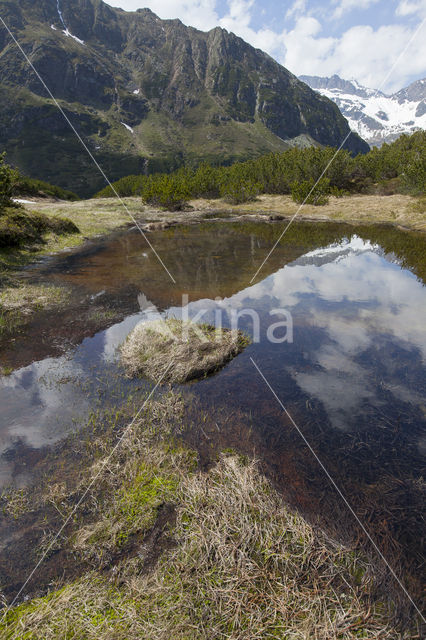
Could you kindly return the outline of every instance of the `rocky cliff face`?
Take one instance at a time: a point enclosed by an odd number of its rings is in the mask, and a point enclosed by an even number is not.
[[[352,130],[358,133],[372,146],[380,146],[385,142],[391,143],[404,133],[411,133],[417,130],[426,128],[426,79],[418,80],[407,87],[392,95],[387,95],[380,91],[361,86],[355,81],[342,80],[339,76],[335,75],[330,78],[314,76],[303,76],[299,78],[323,95],[333,100],[339,107],[343,115],[347,118]]]
[[[228,162],[275,150],[283,150],[294,144],[338,145],[348,132],[348,125],[333,102],[319,95],[264,53],[255,49],[236,36],[218,28],[206,33],[185,26],[178,20],[161,20],[147,8],[130,13],[110,7],[100,0],[0,0],[1,14],[45,81],[110,177],[114,179],[129,173],[173,168],[183,161],[196,162],[201,159]],[[22,55],[1,25],[0,30],[0,145],[8,151],[9,159],[26,173],[56,183],[85,195],[103,186],[102,180]],[[346,145],[353,152],[365,152],[369,148],[357,135],[351,135]]]

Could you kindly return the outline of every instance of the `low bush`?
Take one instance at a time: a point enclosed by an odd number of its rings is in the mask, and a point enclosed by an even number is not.
[[[142,190],[142,197],[145,203],[158,207],[173,211],[177,211],[183,209],[191,195],[189,185],[182,179],[178,176],[172,175],[160,174],[159,176],[151,177],[145,183]]]
[[[319,206],[327,204],[329,200],[330,188],[330,182],[328,178],[322,178],[317,184],[312,180],[307,180],[300,182],[294,182],[291,186],[291,194],[292,198],[296,203],[313,205],[315,206]]]
[[[220,191],[220,195],[224,198],[227,203],[235,205],[241,204],[247,202],[254,201],[262,190],[260,183],[254,183],[247,180],[236,180],[229,183],[223,184]]]
[[[12,198],[14,186],[15,183],[18,178],[18,173],[5,163],[5,152],[0,155],[0,210],[5,207],[12,206]]]
[[[352,158],[348,152],[330,147],[321,148],[309,147],[305,149],[293,148],[281,153],[272,153],[244,162],[238,162],[228,167],[214,167],[205,162],[196,169],[182,168],[170,174],[161,174],[129,176],[114,183],[114,187],[120,196],[142,195],[145,201],[156,206],[174,209],[182,208],[184,201],[193,198],[215,198],[221,196],[234,205],[252,200],[260,193],[285,195],[293,192],[297,202],[303,201],[302,194],[308,193],[313,184],[324,174],[324,179],[329,181],[329,192],[322,179],[320,191],[315,188],[314,197],[310,204],[324,204],[327,195],[341,196],[347,193],[386,194],[401,192],[418,195],[426,192],[426,132],[418,131],[410,136],[404,135],[391,144],[384,144],[380,149],[374,148],[367,154]],[[96,194],[100,197],[114,196],[113,190],[109,187]]]
[[[81,199],[74,193],[57,186],[40,180],[29,178],[25,176],[18,175],[13,187],[13,195],[16,196],[50,197],[70,201],[77,201]]]
[[[116,193],[121,197],[130,197],[141,196],[145,185],[149,177],[143,175],[130,175],[122,178],[114,183],[112,189],[109,185],[97,193],[94,197],[97,198],[101,198],[116,197]]]

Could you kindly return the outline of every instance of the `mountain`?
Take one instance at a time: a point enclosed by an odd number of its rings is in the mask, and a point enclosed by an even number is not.
[[[176,168],[183,162],[197,162],[203,159],[224,163],[273,151],[282,151],[293,145],[321,144],[338,145],[349,130],[348,125],[333,102],[319,95],[262,51],[255,49],[233,34],[217,27],[207,33],[185,26],[178,20],[161,20],[147,8],[132,13],[111,7],[99,0],[0,0],[0,13],[63,108],[111,180],[133,173]],[[7,150],[9,160],[24,173],[70,189],[81,195],[88,195],[103,187],[104,182],[41,84],[4,28],[0,25],[0,147]],[[365,152],[369,147],[356,135],[351,135],[346,147],[353,152]]]
[[[348,81],[335,75],[331,77],[300,76],[300,79],[321,94],[333,100],[347,119],[352,130],[356,132],[372,146],[381,146],[384,142],[391,143],[404,133],[411,133],[416,130],[426,128],[426,78],[412,83],[406,88],[392,95],[386,95],[380,91],[368,88],[358,84],[356,80]]]

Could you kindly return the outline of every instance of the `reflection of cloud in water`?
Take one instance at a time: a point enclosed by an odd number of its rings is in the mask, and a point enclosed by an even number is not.
[[[142,292],[138,297],[138,301],[141,311],[127,318],[122,322],[112,326],[103,333],[104,337],[104,342],[103,357],[105,361],[113,362],[117,356],[117,349],[124,341],[130,332],[141,322],[145,322],[158,319],[161,315],[156,308],[146,297]]]
[[[39,447],[48,442],[53,442],[63,436],[63,426],[76,413],[75,392],[75,381],[84,376],[82,368],[72,360],[63,357],[58,359],[49,358],[19,370],[1,380],[1,401],[0,452],[4,451],[13,442],[22,439],[28,446]],[[88,406],[88,401],[81,397],[78,404],[78,412],[86,410]],[[60,394],[57,389],[58,380],[60,385]]]
[[[378,406],[382,402],[375,395],[374,368],[370,353],[380,337],[381,345],[397,344],[419,362],[420,353],[426,358],[426,334],[424,319],[426,315],[426,290],[412,274],[387,261],[368,244],[362,245],[358,239],[354,244],[343,243],[341,252],[337,246],[308,254],[309,262],[288,265],[258,284],[250,287],[223,301],[201,300],[188,305],[189,316],[193,317],[200,309],[210,310],[201,320],[215,322],[214,309],[236,309],[251,308],[258,311],[264,323],[270,308],[283,307],[292,311],[295,322],[295,343],[283,358],[283,346],[278,350],[268,349],[268,358],[272,356],[274,369],[286,368],[304,392],[321,400],[333,423],[340,428],[350,425],[366,404]],[[161,316],[142,293],[138,298],[141,311],[91,338],[87,338],[69,358],[46,359],[0,379],[0,451],[4,451],[15,440],[21,438],[30,446],[37,447],[61,438],[71,426],[71,418],[77,412],[83,416],[93,404],[82,389],[76,389],[75,380],[86,381],[114,366],[118,347],[137,324]],[[379,365],[389,371],[385,386],[396,399],[421,406],[421,394],[393,372],[382,350],[378,355]],[[316,328],[310,345],[296,342],[311,327]],[[307,354],[303,360],[309,367],[297,370],[296,364],[300,359],[290,360],[295,352]],[[166,314],[180,316],[182,309],[172,307]],[[261,336],[264,340],[267,327],[262,326]],[[251,320],[246,318],[246,326],[251,327]],[[55,384],[55,379],[62,378],[61,384]]]
[[[0,454],[19,441],[24,442],[26,446],[37,448],[59,440],[72,428],[73,420],[86,415],[93,406],[93,400],[88,389],[95,378],[102,388],[103,384],[99,377],[104,373],[108,364],[116,361],[116,350],[136,324],[160,316],[142,293],[139,297],[141,312],[132,316],[106,330],[86,339],[70,355],[57,358],[47,358],[14,372],[9,376],[0,378]],[[6,479],[9,467],[2,462],[0,473],[0,483]]]
[[[141,314],[136,314],[127,318],[121,322],[112,326],[104,332],[104,339],[103,360],[111,362],[117,359],[117,349],[124,341],[127,336],[141,320]]]
[[[260,312],[279,306],[292,311],[295,321],[295,336],[297,349],[297,326],[312,326],[323,331],[322,343],[311,348],[308,359],[321,367],[318,371],[297,374],[297,383],[307,393],[323,401],[333,423],[339,427],[352,422],[355,411],[361,412],[366,401],[372,401],[374,394],[372,380],[373,368],[366,359],[361,366],[354,359],[374,346],[379,335],[387,344],[394,343],[413,353],[413,347],[426,360],[426,290],[410,272],[385,259],[378,248],[358,238],[348,242],[307,253],[310,258],[321,258],[320,266],[311,261],[305,262],[306,255],[300,260],[285,267],[258,284],[251,286],[219,304],[222,308],[253,308]],[[395,385],[388,386],[395,398],[418,405],[419,396],[400,380],[395,380]],[[203,308],[210,309],[209,319],[213,319],[213,311],[217,304],[209,299],[189,304],[189,313],[191,317]],[[287,363],[287,369],[296,376],[295,368]],[[328,255],[329,261],[325,263],[322,259]],[[375,406],[382,404],[376,397]],[[306,345],[301,344],[300,349],[306,350]]]
[[[375,394],[370,388],[368,373],[360,368],[357,374],[342,375],[338,370],[320,371],[313,373],[301,373],[296,376],[296,381],[305,392],[320,399],[324,406],[331,422],[334,426],[344,430],[349,428],[353,422],[354,412],[359,410],[367,401],[373,401]],[[376,399],[375,405],[379,404]]]

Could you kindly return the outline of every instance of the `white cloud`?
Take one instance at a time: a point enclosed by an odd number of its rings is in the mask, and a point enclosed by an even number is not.
[[[295,0],[295,1],[291,7],[287,10],[286,15],[286,19],[289,19],[294,16],[299,16],[303,14],[306,14],[306,0]]]
[[[380,0],[333,0],[333,4],[338,5],[335,10],[333,14],[333,18],[338,19],[342,17],[345,14],[355,9],[367,9],[372,5],[378,2]]]
[[[122,8],[128,11],[134,11],[142,7],[148,7],[162,19],[172,19],[179,18],[184,24],[198,28],[202,30],[210,30],[219,24],[219,17],[216,10],[216,0],[107,0],[109,5]]]
[[[409,16],[413,15],[426,16],[426,2],[423,0],[412,1],[408,0],[401,0],[398,5],[396,11],[396,15],[402,17]]]
[[[339,38],[321,37],[321,25],[315,18],[299,18],[294,29],[282,35],[287,47],[287,51],[282,63],[294,73],[321,76],[337,74],[344,78],[355,78],[363,84],[376,88],[381,86],[391,68],[412,38],[415,29],[398,24],[380,27],[376,30],[367,25],[354,26],[342,34]],[[419,32],[395,67],[382,89],[389,91],[397,90],[406,84],[408,78],[425,74],[426,38]]]
[[[242,26],[248,26],[252,18],[251,11],[255,0],[229,0],[228,5],[228,12],[221,21],[222,22],[230,21],[231,23],[235,23]]]
[[[291,31],[283,34],[282,38],[286,45],[286,54],[282,61],[292,72],[298,74],[325,75],[329,73],[326,64],[332,53],[336,45],[337,40],[331,37],[325,38],[317,37],[321,30],[321,24],[316,18],[310,17],[303,17],[297,20],[296,25]]]

